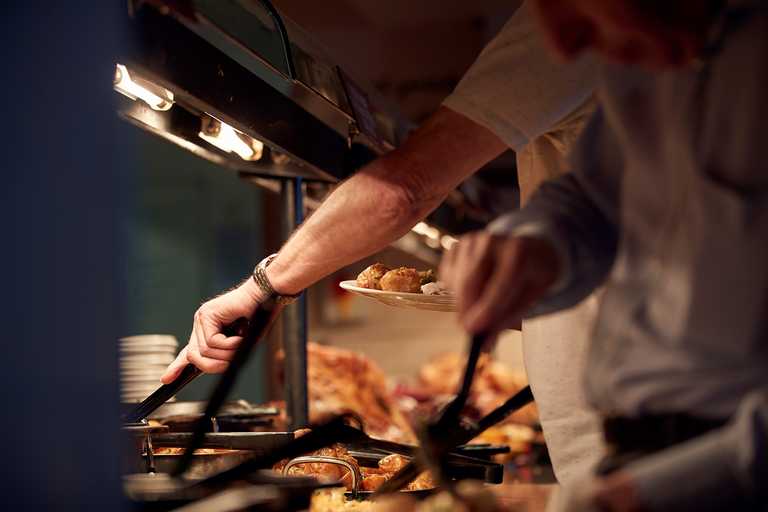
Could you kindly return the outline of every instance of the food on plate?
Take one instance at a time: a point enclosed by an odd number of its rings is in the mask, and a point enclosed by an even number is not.
[[[357,276],[356,285],[362,288],[396,292],[421,293],[428,295],[449,295],[450,293],[443,284],[438,282],[436,272],[432,269],[419,271],[414,268],[406,267],[400,267],[392,269],[381,263],[376,263],[366,268]]]
[[[429,283],[433,283],[437,281],[437,275],[433,269],[427,269],[429,270],[420,271],[418,272],[420,279],[420,285],[423,286]]]
[[[416,442],[416,436],[405,414],[399,409],[393,396],[389,389],[386,375],[375,363],[364,355],[347,350],[308,342],[307,348],[308,366],[307,376],[310,422],[318,422],[338,414],[351,414],[361,419],[366,434],[379,439],[412,444]],[[285,427],[284,403],[272,403],[278,406],[281,412],[277,427]]]
[[[437,281],[435,282],[431,282],[421,285],[421,292],[426,295],[444,295],[442,296],[452,295],[442,282]]]
[[[390,271],[390,268],[380,263],[376,263],[369,266],[358,275],[356,281],[357,286],[364,288],[381,290],[380,281],[385,274]]]
[[[385,291],[416,293],[421,293],[421,278],[418,271],[413,268],[403,267],[399,267],[388,272],[381,277],[380,283],[381,289]]]

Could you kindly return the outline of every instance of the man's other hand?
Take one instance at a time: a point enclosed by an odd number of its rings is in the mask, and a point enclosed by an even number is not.
[[[444,257],[440,267],[440,278],[457,295],[459,321],[469,333],[486,333],[493,335],[506,328],[518,326],[522,315],[548,292],[559,276],[560,264],[554,248],[548,242],[535,238],[498,236],[482,231],[464,236]]]

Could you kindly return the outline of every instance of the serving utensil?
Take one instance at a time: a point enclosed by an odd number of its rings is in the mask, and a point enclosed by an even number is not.
[[[376,495],[388,494],[401,490],[418,476],[426,464],[435,471],[438,481],[444,482],[447,480],[444,473],[442,464],[429,464],[434,461],[441,461],[454,448],[463,442],[452,443],[453,439],[446,438],[444,433],[454,431],[460,423],[460,415],[466,404],[469,394],[479,358],[487,338],[482,334],[477,334],[472,336],[470,340],[467,361],[459,390],[454,399],[438,414],[437,419],[430,422],[419,433],[421,449],[417,456],[378,489]]]
[[[377,496],[399,491],[411,482],[426,468],[431,469],[440,482],[449,487],[450,485],[445,469],[445,457],[459,445],[465,444],[491,426],[501,421],[510,414],[533,400],[533,395],[528,385],[502,405],[473,425],[462,423],[460,415],[466,404],[479,357],[487,338],[484,334],[472,336],[463,379],[458,393],[436,420],[429,422],[419,434],[421,449],[409,463],[378,489]]]
[[[499,423],[516,411],[534,400],[530,386],[526,386],[514,395],[503,404],[481,419],[474,425],[459,424],[445,431],[442,443],[445,446],[459,445],[467,443],[491,427]],[[396,492],[406,486],[412,481],[424,470],[427,465],[423,451],[407,465],[386,482],[377,491],[377,495],[381,495]],[[441,451],[447,449],[442,447]]]
[[[192,364],[187,364],[177,378],[172,382],[161,386],[130,411],[124,415],[123,420],[126,423],[138,423],[145,419],[196,378],[204,373]],[[227,336],[242,336],[247,326],[248,322],[246,318],[240,318],[230,325],[224,328],[223,333]]]
[[[225,402],[236,381],[237,377],[247,361],[253,349],[260,339],[265,336],[283,308],[283,304],[274,297],[270,297],[255,310],[248,324],[242,341],[237,348],[225,371],[214,388],[209,399],[203,414],[198,420],[192,433],[191,440],[172,475],[177,476],[183,474],[193,460],[194,451],[201,446],[211,421]]]
[[[250,474],[265,468],[270,468],[282,459],[292,459],[327,446],[333,443],[351,441],[358,437],[356,433],[344,428],[347,420],[345,416],[336,416],[323,423],[311,426],[309,432],[288,442],[282,443],[258,457],[254,456],[248,460],[199,482],[199,485],[212,486],[227,484],[234,481],[246,479]]]

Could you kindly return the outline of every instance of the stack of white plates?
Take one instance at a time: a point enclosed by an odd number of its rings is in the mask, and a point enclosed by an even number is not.
[[[178,345],[176,338],[170,335],[139,335],[119,339],[121,391],[121,402],[126,403],[133,403],[140,402],[153,392],[161,385],[160,378],[169,364],[174,360]]]

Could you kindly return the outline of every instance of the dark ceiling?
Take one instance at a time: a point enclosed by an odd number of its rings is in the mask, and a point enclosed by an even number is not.
[[[486,42],[493,36],[519,5],[517,0],[299,0],[273,0],[274,4],[285,14],[312,34],[315,40],[325,46],[331,57],[351,74],[357,78],[373,83],[383,94],[396,102],[405,114],[415,121],[421,120],[436,108],[475,58]]]

